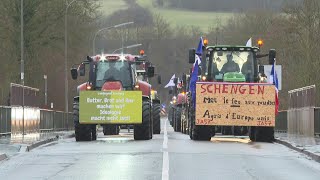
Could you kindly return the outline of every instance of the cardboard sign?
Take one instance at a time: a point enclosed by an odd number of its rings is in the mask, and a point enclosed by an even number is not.
[[[79,114],[79,118],[80,124],[142,124],[142,91],[81,91],[80,94]]]
[[[215,125],[238,126],[266,126],[275,127],[275,86],[268,84],[260,84],[254,83],[250,84],[238,83],[215,83],[211,82],[207,83],[199,82],[196,86],[196,125]]]

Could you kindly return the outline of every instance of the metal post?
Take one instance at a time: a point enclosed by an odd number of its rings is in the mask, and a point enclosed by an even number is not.
[[[24,2],[25,1],[21,0],[21,76],[22,92],[22,110],[23,108],[22,115],[22,131],[23,137],[25,134],[25,125],[24,120],[25,122],[24,115],[24,89],[25,91],[24,82],[24,32],[23,34],[24,28],[24,19],[23,14],[24,16],[23,8],[24,10],[23,4],[24,6]]]
[[[65,112],[66,112],[70,111],[68,109],[68,84],[67,67],[68,49],[67,43],[68,43],[67,25],[68,8],[69,8],[72,3],[76,2],[76,0],[71,1],[68,5],[68,0],[65,0],[66,9],[65,10]]]
[[[47,106],[47,95],[48,97],[47,92],[47,75],[44,75],[45,85],[45,106]]]
[[[65,19],[65,112],[68,112],[68,86],[67,69],[67,57],[68,53],[67,50],[68,52],[67,41],[67,21],[68,7],[69,7],[67,3],[67,0],[64,2],[66,2]]]

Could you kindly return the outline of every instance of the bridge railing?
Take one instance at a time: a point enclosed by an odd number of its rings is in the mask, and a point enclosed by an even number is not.
[[[73,130],[74,126],[72,117],[72,113],[66,113],[61,111],[57,111],[42,109],[31,107],[27,107],[23,108],[20,106],[14,106],[10,107],[6,106],[0,106],[0,135],[22,134],[24,132],[25,134],[32,133],[38,133],[46,131],[60,131]],[[23,111],[24,113],[24,121],[23,118]]]

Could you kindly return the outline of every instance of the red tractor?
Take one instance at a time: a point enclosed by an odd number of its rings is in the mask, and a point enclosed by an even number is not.
[[[89,76],[88,81],[78,86],[77,91],[78,95],[74,97],[73,108],[73,113],[75,128],[75,133],[76,141],[87,141],[96,140],[97,136],[96,131],[96,124],[84,123],[79,120],[79,109],[80,91],[142,91],[142,124],[134,124],[134,140],[145,140],[152,139],[153,130],[152,125],[153,124],[151,115],[152,111],[151,90],[151,85],[146,82],[138,80],[135,66],[136,64],[136,59],[133,55],[127,54],[102,54],[91,57],[87,55],[87,60],[81,63],[78,68],[72,68],[71,73],[73,80],[77,79],[78,72],[80,76],[85,76],[86,65],[89,69]],[[104,135],[110,135],[119,134],[119,128],[120,124],[106,123],[102,123]],[[147,70],[147,77],[154,77],[154,67],[149,66]]]

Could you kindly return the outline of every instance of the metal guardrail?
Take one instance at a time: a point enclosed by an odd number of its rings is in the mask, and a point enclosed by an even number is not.
[[[11,108],[9,107],[0,107],[0,135],[7,135],[11,134]]]
[[[25,133],[39,133],[45,131],[59,131],[70,130],[74,129],[74,125],[73,120],[72,113],[67,113],[59,111],[55,111],[42,109],[29,107],[24,107],[24,121],[22,120],[22,116],[23,108],[19,106],[17,107],[8,107],[0,106],[0,135],[21,134],[23,133],[23,127]],[[24,122],[24,127],[23,125]]]
[[[276,116],[275,129],[276,132],[287,132],[288,128],[288,111],[280,111],[278,115]],[[319,136],[320,136],[320,107],[316,107],[315,109],[314,107],[314,135]],[[298,129],[298,132],[300,128],[302,127],[298,128],[301,123],[297,123],[299,124],[295,124],[295,127],[291,127],[291,128]],[[303,121],[303,118],[300,120]],[[291,126],[293,126],[292,124]]]
[[[320,107],[316,107],[314,111],[314,129],[315,135],[316,135],[320,136]]]

